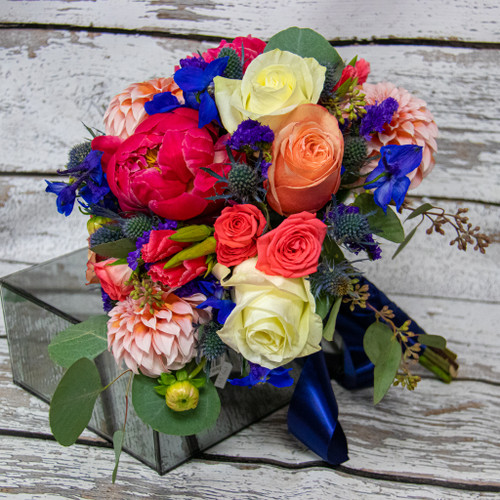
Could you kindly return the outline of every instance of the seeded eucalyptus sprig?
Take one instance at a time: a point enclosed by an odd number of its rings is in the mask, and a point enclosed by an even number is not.
[[[456,231],[456,237],[449,242],[452,247],[456,242],[458,250],[466,251],[468,245],[475,245],[473,250],[479,250],[483,255],[491,242],[491,237],[481,232],[480,226],[474,226],[464,214],[468,212],[468,208],[458,208],[456,213],[447,213],[446,210],[440,207],[435,207],[428,202],[414,209],[406,200],[402,205],[402,209],[413,211],[405,220],[410,220],[421,215],[421,220],[406,237],[400,245],[393,256],[396,257],[408,243],[414,235],[419,226],[425,221],[430,221],[431,225],[427,228],[426,233],[430,235],[435,232],[445,236],[445,231],[442,226],[450,226]]]

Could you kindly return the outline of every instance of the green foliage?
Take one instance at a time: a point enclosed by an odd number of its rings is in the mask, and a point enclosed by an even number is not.
[[[116,258],[126,258],[130,252],[135,251],[136,247],[135,242],[127,238],[122,238],[115,241],[94,246],[90,249],[97,254],[105,257]]]
[[[205,225],[189,225],[191,226],[186,226],[179,229],[173,234],[170,237],[171,240],[179,242],[196,242],[201,241],[208,237],[212,235],[214,231],[212,227]]]
[[[396,243],[400,243],[404,241],[405,236],[403,227],[398,217],[391,207],[387,207],[387,213],[385,214],[382,208],[375,203],[372,193],[363,193],[357,197],[353,205],[359,207],[361,212],[366,215],[373,233],[383,238]]]
[[[415,234],[418,228],[418,226],[417,226],[411,230],[400,245],[398,247],[392,257],[393,260],[406,246],[413,237]]]
[[[123,444],[125,432],[122,430],[116,430],[113,435],[113,445],[115,456],[115,466],[112,475],[112,482],[115,483],[118,469],[120,456],[122,451]]]
[[[195,434],[213,426],[217,420],[220,410],[220,400],[216,389],[209,380],[200,390],[198,406],[194,409],[181,412],[174,411],[167,407],[164,399],[155,392],[156,380],[142,375],[135,375],[132,390],[132,399],[134,408],[138,416],[155,430],[166,434],[183,436]]]
[[[391,329],[386,325],[380,322],[376,322],[368,327],[364,336],[363,345],[365,352],[370,360],[375,365],[374,374],[374,404],[379,403],[393,383],[401,361],[402,353],[400,344],[395,337]]]
[[[434,208],[430,203],[424,203],[424,204],[420,206],[416,209],[408,216],[406,220],[410,220]]]
[[[446,349],[446,339],[438,335],[422,334],[418,336],[418,342],[426,346],[441,349]]]
[[[89,423],[96,400],[103,389],[98,371],[94,363],[85,357],[75,362],[66,372],[59,383],[53,396],[50,407],[49,415],[50,427],[55,438],[61,445],[68,446],[74,444],[82,432]]]
[[[323,36],[312,30],[307,28],[303,29],[296,27],[291,27],[276,34],[269,40],[263,52],[268,52],[275,49],[291,52],[305,58],[310,57],[315,58],[321,65],[335,67],[334,78],[335,82],[339,80],[345,65],[338,53]]]
[[[107,349],[107,322],[110,318],[106,315],[94,316],[78,324],[70,326],[58,334],[52,341],[48,347],[48,351],[51,359],[56,363],[64,367],[69,367],[76,361],[81,358],[93,359]]]
[[[328,341],[332,341],[335,330],[336,321],[338,314],[342,301],[342,297],[337,297],[334,302],[329,314],[328,320],[323,330],[323,337]]]
[[[329,262],[333,262],[337,264],[345,260],[345,258],[342,251],[335,241],[332,238],[328,237],[324,239],[322,251],[322,256]]]
[[[323,319],[325,319],[332,306],[332,298],[330,295],[322,293],[316,300],[316,310],[315,312]]]

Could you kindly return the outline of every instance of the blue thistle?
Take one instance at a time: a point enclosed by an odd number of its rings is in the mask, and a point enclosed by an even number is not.
[[[91,143],[88,141],[76,145],[69,151],[67,169],[73,169],[78,166],[82,164],[87,156],[91,151]]]
[[[312,293],[317,298],[323,294],[335,297],[340,297],[349,293],[352,289],[352,279],[360,273],[354,269],[348,261],[342,261],[341,263],[333,264],[329,264],[325,262],[320,263],[316,272],[309,277]]]
[[[90,246],[91,248],[101,244],[113,242],[123,238],[123,234],[119,226],[113,225],[106,225],[97,229],[95,232],[90,235]]]
[[[324,220],[328,227],[328,234],[338,245],[343,245],[350,251],[357,255],[361,251],[366,251],[371,260],[379,259],[381,255],[381,249],[373,238],[372,233],[367,216],[361,213],[358,207],[352,206],[347,206],[340,203],[334,205],[332,209],[326,212]]]
[[[226,352],[227,348],[226,344],[221,340],[217,333],[222,327],[220,323],[213,321],[200,326],[198,330],[199,338],[198,349],[200,355],[205,356],[208,362],[214,361]]]

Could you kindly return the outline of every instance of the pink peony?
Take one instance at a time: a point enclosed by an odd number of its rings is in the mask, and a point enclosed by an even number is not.
[[[209,49],[201,55],[206,62],[211,62],[217,58],[221,49],[225,47],[233,48],[241,60],[242,51],[242,47],[244,47],[244,63],[243,68],[246,69],[250,62],[263,52],[266,45],[265,42],[249,35],[246,37],[236,37],[233,42],[227,42],[226,40],[222,40],[217,48]]]
[[[374,154],[379,152],[382,146],[390,144],[402,145],[411,144],[416,144],[423,147],[423,157],[420,166],[408,175],[411,180],[410,188],[416,188],[420,183],[431,171],[435,163],[434,154],[437,150],[436,139],[438,135],[437,126],[431,113],[427,108],[424,101],[411,95],[406,89],[396,87],[392,83],[384,82],[376,85],[364,84],[362,88],[366,96],[365,101],[370,105],[381,102],[390,96],[399,102],[399,107],[393,116],[392,121],[384,126],[384,132],[374,133],[371,140],[367,145],[369,154]],[[362,175],[366,175],[376,167],[378,161],[373,161],[361,170]]]
[[[112,264],[118,260],[113,258],[97,262],[93,264],[93,269],[103,289],[109,296],[113,300],[124,300],[133,289],[133,285],[127,283],[131,277],[132,271],[127,264],[122,264],[114,265]]]
[[[206,323],[210,318],[210,313],[204,310],[199,310],[195,307],[206,299],[204,295],[198,294],[182,299],[172,293],[164,292],[161,299],[161,306],[155,304],[142,306],[140,300],[135,300],[130,297],[119,303],[109,312],[110,319],[108,323],[108,347],[112,352],[118,365],[123,362],[136,374],[139,370],[148,377],[156,377],[165,372],[180,369],[195,357],[197,335],[193,323]]]
[[[153,98],[154,94],[170,91],[180,100],[182,99],[182,92],[171,77],[169,78],[159,78],[140,83],[134,83],[113,98],[106,111],[104,117],[105,130],[106,135],[119,136],[122,140],[132,135],[138,125],[148,117],[144,109],[144,104]]]
[[[210,125],[198,129],[198,111],[186,108],[178,108],[166,113],[159,113],[151,116],[139,125],[134,134],[124,141],[112,136],[97,136],[92,142],[92,148],[104,152],[101,162],[111,190],[118,199],[121,209],[127,211],[152,212],[168,219],[177,220],[185,220],[213,212],[221,205],[205,198],[216,195],[214,187],[217,179],[201,169],[205,166],[220,175],[227,172],[230,167],[224,143],[227,137],[217,138],[216,129]]]

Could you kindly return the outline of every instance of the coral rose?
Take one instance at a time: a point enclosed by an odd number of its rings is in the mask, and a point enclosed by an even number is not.
[[[198,310],[195,308],[207,298],[201,294],[197,294],[181,299],[174,294],[165,292],[158,303],[144,305],[141,300],[134,300],[129,296],[123,301],[118,303],[109,313],[110,319],[108,323],[108,347],[112,352],[118,365],[123,362],[135,373],[140,372],[149,377],[156,377],[168,371],[180,369],[196,356],[196,331],[193,324],[198,323],[206,323],[209,319],[210,314],[203,310]]]
[[[280,214],[287,215],[304,211],[316,212],[325,205],[339,188],[344,147],[344,140],[336,119],[324,107],[313,104],[305,104],[298,107],[292,112],[275,132],[275,139],[273,143],[273,161],[268,171],[268,187],[267,200],[272,209]]]
[[[215,129],[210,126],[198,128],[198,111],[186,108],[178,108],[167,113],[159,113],[151,116],[141,123],[133,135],[122,142],[114,136],[97,136],[92,142],[92,148],[103,152],[102,163],[111,191],[118,199],[121,209],[127,211],[152,212],[168,219],[177,220],[185,220],[214,211],[219,205],[205,198],[216,195],[214,187],[217,179],[201,169],[205,166],[221,176],[230,169],[224,144],[227,137],[218,138]]]
[[[159,78],[139,83],[134,83],[113,98],[106,111],[104,117],[105,131],[106,135],[119,136],[122,140],[132,135],[138,125],[149,116],[144,109],[144,104],[153,98],[156,94],[169,91],[173,94],[183,103],[182,92],[174,81],[172,77],[167,78]]]
[[[244,75],[242,80],[230,79],[219,76],[214,78],[214,86],[215,98],[222,122],[228,132],[233,133],[241,122],[249,118],[269,126],[274,130],[286,115],[302,103],[317,103],[323,88],[326,68],[322,66],[313,58],[304,58],[286,51],[275,49],[259,56],[250,63]]]
[[[369,154],[377,154],[384,145],[406,145],[413,144],[422,146],[422,161],[419,167],[407,175],[411,180],[410,189],[416,188],[420,183],[433,169],[435,162],[433,154],[437,151],[436,139],[438,135],[438,130],[432,114],[427,108],[425,101],[415,97],[403,88],[397,88],[393,83],[385,82],[376,85],[364,84],[362,90],[366,95],[365,100],[368,105],[379,104],[390,96],[398,102],[399,106],[393,115],[390,123],[384,125],[383,132],[376,132],[367,144]],[[373,161],[361,170],[361,174],[366,175],[372,171],[377,165],[378,161]]]
[[[256,240],[264,231],[266,224],[266,219],[260,210],[253,205],[249,204],[243,204],[225,208],[217,219],[214,226],[215,230],[214,236],[217,241],[216,253],[218,262],[226,266],[234,266],[251,257],[255,256],[257,252]]]
[[[306,356],[320,350],[323,326],[320,316],[315,313],[315,300],[311,293],[308,280],[301,278],[290,279],[279,276],[268,276],[255,269],[256,257],[243,262],[234,268],[231,278],[221,283],[225,287],[232,287],[233,300],[236,304],[218,335],[227,345],[244,356],[248,361],[270,369],[276,368],[289,362],[298,357]],[[229,273],[229,269],[218,264],[214,269],[214,274],[220,279]]]
[[[122,264],[114,265],[112,264],[118,260],[113,258],[97,262],[93,264],[93,269],[103,289],[109,296],[113,300],[124,300],[133,289],[133,285],[127,283],[131,277],[132,271],[127,264]]]
[[[292,215],[286,219],[275,229],[267,233],[257,240],[258,259],[256,269],[270,275],[279,275],[289,278],[303,277],[316,272],[324,238],[327,232],[327,226],[312,214],[308,212]]]

